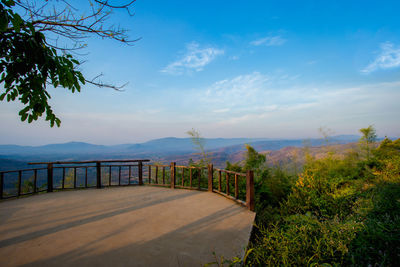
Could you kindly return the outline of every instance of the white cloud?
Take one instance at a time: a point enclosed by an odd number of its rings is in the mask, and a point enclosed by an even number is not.
[[[269,36],[259,39],[250,42],[251,45],[256,46],[262,46],[260,45],[267,46],[278,46],[283,45],[286,41],[286,39],[282,38],[282,37],[278,35],[276,36]]]
[[[398,116],[400,109],[396,100],[400,95],[400,82],[370,84],[353,87],[345,87],[316,85],[299,85],[299,81],[295,79],[293,75],[278,74],[267,74],[256,72],[218,81],[201,90],[193,98],[202,111],[201,122],[212,130],[229,128],[236,136],[245,135],[249,131],[255,136],[278,136],[283,133],[290,135],[309,135],[313,130],[317,134],[317,129],[322,125],[328,125],[339,132],[348,133],[374,123],[378,128],[391,132],[400,129],[392,123]],[[194,115],[192,121],[199,121]],[[222,129],[220,134],[226,134]]]
[[[370,73],[379,69],[387,69],[391,68],[400,67],[400,47],[396,48],[393,44],[389,42],[385,42],[380,45],[381,49],[381,51],[379,55],[375,58],[375,60],[363,69],[361,71],[362,73],[366,73],[366,74]]]
[[[240,75],[231,79],[227,79],[216,82],[207,89],[205,95],[208,100],[218,102],[223,102],[229,105],[235,105],[236,103],[240,103],[243,99],[247,99],[256,97],[259,90],[263,87],[264,83],[268,81],[269,77],[258,72],[253,72],[255,73],[244,75]]]
[[[186,53],[178,60],[171,63],[160,71],[162,72],[175,75],[179,75],[183,74],[187,72],[196,71],[202,71],[204,67],[210,63],[219,55],[224,54],[224,50],[212,47],[201,47],[197,42],[193,42],[188,44],[186,48]]]
[[[302,97],[295,99],[290,95],[285,96],[283,99],[276,99],[277,95],[281,96],[286,93],[288,87],[292,86],[298,76],[282,74],[278,75],[269,75],[258,72],[253,72],[253,73],[241,75],[228,79],[218,81],[204,89],[199,97],[205,104],[214,105],[218,106],[217,110],[229,108],[234,108],[233,111],[246,110],[252,109],[265,110],[267,106],[270,111],[272,106],[276,110],[276,101],[282,102],[301,101]]]
[[[230,111],[230,109],[228,108],[225,108],[221,109],[213,110],[214,113],[225,113]]]

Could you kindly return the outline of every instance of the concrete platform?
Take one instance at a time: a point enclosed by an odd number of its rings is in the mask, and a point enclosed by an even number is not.
[[[0,266],[153,266],[199,266],[215,260],[212,253],[229,258],[242,255],[249,238],[255,214],[232,201],[214,193],[144,186],[123,187],[56,192],[0,202]]]

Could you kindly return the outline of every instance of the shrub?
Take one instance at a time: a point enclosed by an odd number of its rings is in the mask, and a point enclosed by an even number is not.
[[[245,265],[268,266],[276,266],[280,265],[289,266],[305,266],[328,263],[332,265],[340,265],[346,262],[350,244],[357,232],[363,225],[355,221],[341,222],[337,217],[332,220],[327,220],[321,221],[315,216],[310,213],[306,213],[305,215],[299,214],[287,216],[280,222],[260,231],[261,233],[251,246],[252,250]]]

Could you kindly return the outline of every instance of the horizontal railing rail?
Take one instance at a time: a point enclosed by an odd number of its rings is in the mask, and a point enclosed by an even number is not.
[[[42,162],[28,163],[32,165],[48,165],[44,167],[7,171],[0,171],[0,199],[12,198],[46,191],[87,188],[98,188],[116,186],[139,185],[147,184],[157,186],[214,192],[233,200],[245,206],[254,212],[254,176],[252,171],[242,173],[216,168],[211,163],[206,167],[177,165],[173,161],[170,165],[150,163],[150,160],[112,160],[90,161],[70,161]]]

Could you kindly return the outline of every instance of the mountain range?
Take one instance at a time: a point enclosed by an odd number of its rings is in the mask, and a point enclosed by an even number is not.
[[[149,159],[160,162],[169,162],[174,161],[182,163],[186,162],[191,158],[195,160],[201,157],[195,154],[198,151],[193,143],[191,138],[182,138],[168,137],[164,138],[151,140],[147,142],[134,144],[106,145],[99,145],[80,142],[71,142],[59,144],[51,144],[39,146],[0,145],[0,170],[8,170],[28,167],[27,162],[70,160],[119,159]],[[245,144],[249,144],[254,147],[257,151],[276,151],[286,147],[320,146],[327,142],[323,139],[280,139],[258,138],[204,138],[203,141],[205,150],[211,155],[214,163],[222,168],[226,160],[234,161],[241,152],[245,151]],[[342,135],[330,137],[329,144],[344,144],[356,141],[361,137],[354,135]]]
[[[141,143],[133,144],[107,145],[99,145],[81,142],[72,142],[57,144],[51,144],[39,146],[1,145],[0,146],[0,155],[4,157],[17,155],[21,156],[40,155],[55,155],[70,154],[83,155],[104,153],[109,154],[161,154],[194,153],[196,150],[191,138],[182,138],[168,137],[166,138],[156,139]],[[298,139],[279,139],[257,138],[204,138],[204,148],[208,151],[214,151],[220,149],[235,151],[242,148],[244,144],[249,144],[256,148],[264,150],[277,150],[287,146],[303,146],[306,142],[310,145],[318,145],[323,143],[324,139],[310,139],[306,140]],[[354,142],[359,139],[359,136],[351,135],[333,136],[329,141],[337,144],[342,143]]]

